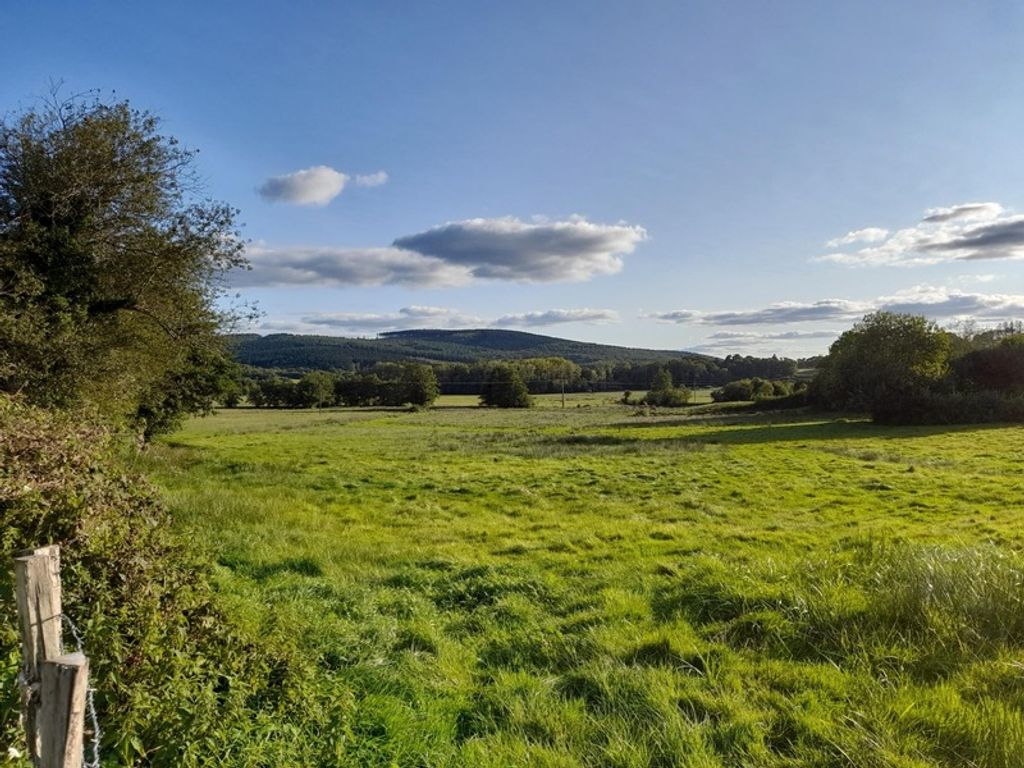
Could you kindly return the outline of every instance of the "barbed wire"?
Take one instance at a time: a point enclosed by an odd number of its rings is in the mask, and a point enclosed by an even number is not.
[[[87,696],[86,707],[92,730],[92,738],[91,742],[92,760],[86,760],[83,753],[83,768],[101,768],[100,757],[101,734],[94,699],[95,689],[90,685],[87,689]],[[61,613],[62,619],[70,630],[75,641],[77,651],[84,653],[83,636],[73,621],[66,613]]]

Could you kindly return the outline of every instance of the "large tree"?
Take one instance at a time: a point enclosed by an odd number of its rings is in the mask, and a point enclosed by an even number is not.
[[[882,311],[868,315],[833,343],[814,383],[815,394],[829,407],[871,411],[877,416],[897,412],[919,398],[920,394],[936,386],[948,374],[952,350],[950,335],[923,317]]]
[[[432,367],[425,364],[410,363],[404,366],[401,378],[397,385],[401,392],[402,401],[413,405],[426,407],[432,405],[440,393],[437,377]]]
[[[20,392],[37,403],[62,406],[86,403],[111,416],[145,419],[145,413],[174,407],[175,395],[160,388],[179,386],[198,361],[225,356],[217,335],[226,317],[216,307],[224,289],[223,274],[245,262],[235,223],[236,211],[224,204],[202,199],[193,166],[194,153],[160,132],[159,119],[122,101],[109,102],[93,97],[56,98],[0,122],[0,391]],[[186,408],[208,403],[208,397],[178,399]]]
[[[494,367],[480,396],[481,404],[485,406],[505,408],[527,408],[532,406],[533,400],[523,379],[517,368],[510,364],[502,363]]]

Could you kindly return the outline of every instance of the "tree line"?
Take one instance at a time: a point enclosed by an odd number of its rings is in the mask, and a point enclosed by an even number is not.
[[[830,410],[868,411],[877,422],[897,424],[956,423],[1000,421],[1024,421],[1024,324],[1015,321],[983,332],[969,326],[959,333],[944,329],[921,316],[883,312],[868,315],[833,343],[808,391],[810,402]]]
[[[723,360],[701,359],[643,363],[614,363],[584,366],[562,357],[527,358],[499,361],[420,363],[381,362],[360,370],[324,371],[285,371],[254,368],[236,372],[236,382],[222,382],[222,402],[229,406],[237,405],[244,396],[256,407],[297,408],[334,406],[363,406],[430,405],[438,394],[478,395],[488,401],[495,377],[508,379],[510,370],[530,395],[570,392],[640,390],[665,392],[671,389],[687,390],[697,387],[722,385],[741,375],[785,377],[795,374],[797,362],[783,358],[757,358],[734,355]],[[668,404],[666,397],[678,405],[683,402],[679,393],[662,396],[662,405]],[[666,387],[663,382],[666,377],[679,385]],[[436,386],[437,393],[429,396]]]

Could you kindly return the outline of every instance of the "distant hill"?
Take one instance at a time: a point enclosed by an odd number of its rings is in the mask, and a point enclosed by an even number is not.
[[[243,364],[266,368],[341,370],[392,361],[458,362],[555,356],[568,359],[584,366],[605,363],[639,363],[666,362],[685,359],[710,360],[714,358],[689,352],[632,348],[583,342],[512,330],[476,329],[472,330],[411,330],[386,333],[375,339],[348,338],[329,336],[286,334],[259,335],[243,334],[230,336],[237,359]]]

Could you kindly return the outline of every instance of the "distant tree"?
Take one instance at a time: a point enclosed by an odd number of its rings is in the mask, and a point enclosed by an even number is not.
[[[941,382],[949,371],[952,345],[949,335],[933,323],[920,316],[887,312],[877,312],[867,316],[833,343],[826,358],[822,362],[814,384],[815,398],[824,404],[834,408],[870,411],[877,416],[887,417],[907,407],[918,395]]]
[[[674,387],[671,373],[666,368],[661,368],[656,373],[650,389],[641,402],[647,405],[670,407],[680,407],[685,405],[690,401],[691,393],[686,387]]]
[[[297,401],[293,404],[297,407],[313,407],[320,408],[334,403],[334,377],[329,373],[321,371],[315,371],[304,374],[296,386],[295,396]]]
[[[512,408],[527,408],[532,406],[533,402],[526,385],[517,369],[511,365],[503,363],[495,366],[492,371],[480,397],[482,405],[491,407]]]
[[[673,380],[670,371],[665,368],[659,368],[655,374],[650,387],[650,391],[655,392],[664,392],[673,388]]]
[[[402,393],[403,402],[418,406],[427,406],[432,405],[440,393],[437,377],[432,367],[428,365],[414,363],[405,365],[398,385]]]
[[[296,395],[297,385],[292,381],[278,377],[258,381],[251,391],[249,397],[254,406],[261,408],[281,408],[296,407],[297,400]]]
[[[107,103],[86,98],[52,99],[47,103],[0,121],[0,391],[19,392],[37,404],[63,406],[86,403],[110,417],[144,420],[146,433],[153,432],[150,416],[164,425],[172,421],[170,409],[205,409],[207,398],[175,393],[190,376],[210,377],[199,363],[217,359],[225,316],[218,308],[225,272],[244,263],[231,207],[201,199],[192,165],[193,154],[159,131],[158,119],[123,102]]]

